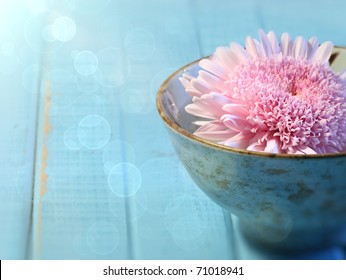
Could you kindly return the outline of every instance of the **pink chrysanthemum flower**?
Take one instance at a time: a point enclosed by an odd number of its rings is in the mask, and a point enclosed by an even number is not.
[[[195,122],[199,127],[194,134],[203,138],[232,147],[256,151],[275,153],[300,154],[314,154],[333,153],[346,151],[346,72],[340,73],[333,72],[328,61],[333,49],[332,42],[325,42],[319,46],[317,39],[313,37],[307,41],[299,35],[293,42],[287,33],[283,33],[280,44],[272,31],[267,34],[260,30],[260,42],[250,37],[246,39],[246,49],[235,43],[231,43],[229,47],[219,47],[211,57],[201,60],[199,64],[201,68],[197,77],[193,77],[185,73],[181,79],[187,93],[192,96],[192,103],[185,107],[187,112],[202,119]]]

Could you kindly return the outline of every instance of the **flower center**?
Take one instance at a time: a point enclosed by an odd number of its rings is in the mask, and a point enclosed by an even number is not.
[[[229,76],[229,90],[226,94],[236,103],[241,104],[249,113],[247,120],[253,128],[253,132],[266,131],[265,137],[277,137],[282,144],[281,150],[292,150],[296,146],[307,146],[318,150],[318,146],[326,145],[338,133],[342,126],[337,116],[346,116],[346,104],[340,105],[340,100],[345,98],[344,94],[345,90],[342,81],[338,75],[325,65],[304,60],[299,60],[289,57],[283,58],[264,58],[250,61],[237,67]]]
[[[267,93],[275,94],[279,93],[297,97],[300,99],[311,102],[317,97],[323,95],[328,96],[340,91],[343,86],[338,75],[324,65],[316,63],[314,64],[304,60],[298,60],[288,57],[280,59],[269,58],[253,60],[238,66],[230,76],[229,84],[231,88],[232,97],[251,98],[261,96],[263,92]]]

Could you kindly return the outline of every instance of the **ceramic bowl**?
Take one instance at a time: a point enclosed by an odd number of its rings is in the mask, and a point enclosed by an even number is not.
[[[183,67],[168,77],[159,90],[157,97],[157,105],[158,111],[169,132],[170,139],[179,158],[196,184],[217,204],[239,217],[241,227],[246,236],[257,243],[268,247],[283,249],[298,249],[319,246],[330,243],[339,231],[346,227],[346,153],[318,155],[288,155],[249,151],[228,147],[211,142],[193,135],[197,127],[192,124],[194,117],[186,113],[184,109],[185,105],[191,102],[191,98],[185,91],[179,80],[184,71],[196,76],[199,70],[198,60]],[[336,46],[330,62],[333,68],[337,71],[346,66],[346,50]]]

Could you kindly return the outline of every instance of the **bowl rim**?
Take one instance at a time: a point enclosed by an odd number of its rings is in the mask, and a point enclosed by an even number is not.
[[[181,67],[168,76],[165,80],[161,85],[158,90],[156,98],[156,104],[157,110],[160,116],[167,126],[174,132],[188,139],[208,147],[227,152],[239,154],[243,154],[262,157],[279,158],[292,158],[305,159],[328,158],[338,158],[346,156],[346,152],[337,153],[315,154],[292,154],[272,153],[246,150],[223,145],[205,139],[197,136],[190,132],[184,129],[174,122],[165,112],[161,101],[164,92],[167,88],[168,84],[181,73],[192,66],[199,63],[203,59],[211,56],[206,56],[191,62]],[[334,46],[334,51],[338,49],[342,49],[346,51],[346,47]]]

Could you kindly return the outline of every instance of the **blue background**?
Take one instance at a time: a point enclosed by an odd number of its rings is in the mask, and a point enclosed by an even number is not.
[[[160,85],[169,74],[181,66],[213,52],[216,47],[234,41],[244,44],[246,35],[256,36],[259,28],[277,33],[288,32],[293,36],[317,36],[320,41],[330,40],[337,45],[346,45],[345,0],[310,1],[296,0],[285,1],[263,0],[226,1],[178,0],[71,0],[0,0],[0,19],[0,259],[255,259],[278,258],[317,259],[345,259],[346,235],[340,235],[340,246],[288,256],[273,255],[254,249],[242,238],[237,225],[237,220],[208,199],[193,183],[177,159],[155,107],[156,93]]]

